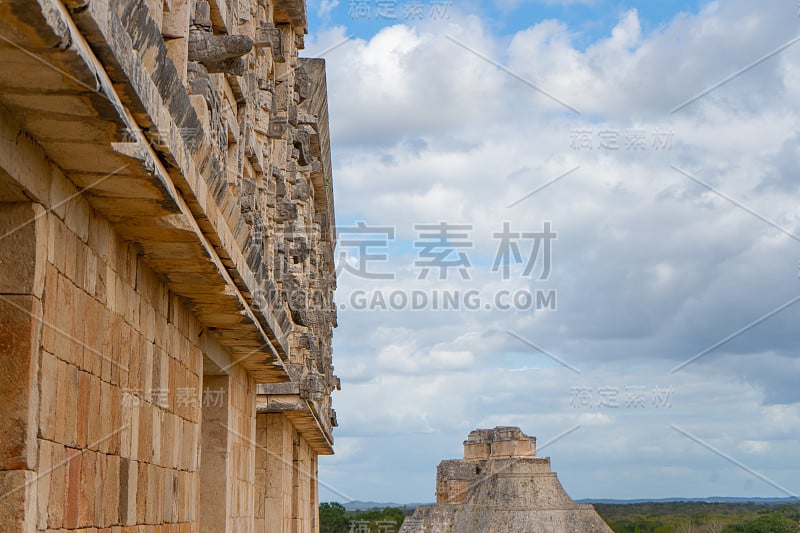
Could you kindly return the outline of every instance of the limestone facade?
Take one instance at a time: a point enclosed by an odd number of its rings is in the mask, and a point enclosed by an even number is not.
[[[98,533],[317,532],[317,456],[333,453],[331,393],[340,386],[332,366],[331,341],[335,324],[333,255],[335,231],[324,61],[298,58],[307,29],[305,0],[0,0],[0,463],[0,532],[75,531]]]
[[[462,533],[612,533],[610,529],[590,505],[577,504],[567,495],[550,466],[550,457],[536,457],[536,439],[525,435],[518,427],[497,427],[493,429],[481,429],[471,432],[464,444],[464,459],[442,461],[437,470],[436,505],[418,507],[413,515],[404,522],[400,533],[443,533],[456,531]]]

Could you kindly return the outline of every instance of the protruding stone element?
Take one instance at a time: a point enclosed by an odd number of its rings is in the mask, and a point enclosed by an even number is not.
[[[202,32],[192,32],[189,41],[189,61],[197,61],[206,65],[210,63],[218,63],[245,55],[251,51],[253,47],[253,41],[250,37],[242,35],[209,35]]]
[[[210,3],[201,1],[196,3],[194,15],[192,19],[192,28],[188,43],[188,60],[202,63],[210,73],[224,73],[239,76],[245,75],[246,65],[242,58],[253,49],[253,39],[246,35],[213,35],[212,30]]]
[[[516,427],[497,427],[493,429],[479,429],[471,432],[464,443],[465,459],[442,461],[437,470],[436,505],[418,507],[414,515],[405,521],[399,533],[444,533],[454,531],[461,533],[571,533],[613,533],[590,505],[576,504],[567,494],[550,468],[550,459],[535,456],[535,437],[529,437]]]

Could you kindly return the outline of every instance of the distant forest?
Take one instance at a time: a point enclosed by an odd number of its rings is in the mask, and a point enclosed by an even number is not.
[[[390,507],[360,511],[348,511],[340,503],[321,503],[320,508],[320,533],[397,533],[407,515],[413,514],[413,509],[406,510]]]
[[[757,503],[713,503],[691,502],[671,502],[665,503],[609,504],[593,504],[596,510],[616,533],[796,533],[800,532],[800,504],[780,505]]]
[[[616,533],[800,533],[800,504],[729,503],[678,502],[654,503],[628,504],[594,504],[596,510]],[[322,503],[320,507],[320,533],[396,533],[402,524],[404,518],[412,513],[414,509],[402,509],[390,507],[365,511],[348,511],[339,503]]]

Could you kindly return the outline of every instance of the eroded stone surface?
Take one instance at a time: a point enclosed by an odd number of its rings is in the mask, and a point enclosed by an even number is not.
[[[68,530],[239,531],[317,532],[316,455],[333,453],[331,392],[340,386],[333,372],[331,340],[335,325],[333,249],[335,233],[324,62],[297,57],[307,28],[304,0],[3,0],[0,4],[0,204],[0,259],[0,367],[4,376],[0,406],[2,490],[22,481],[22,489],[3,500],[0,531]],[[267,475],[265,453],[273,470],[282,469],[277,485]],[[204,494],[201,479],[211,476],[220,484]]]

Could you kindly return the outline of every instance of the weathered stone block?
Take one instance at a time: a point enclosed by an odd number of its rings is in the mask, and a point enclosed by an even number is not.
[[[102,383],[96,375],[92,374],[89,378],[89,401],[87,405],[83,407],[89,420],[87,434],[88,448],[99,451],[102,440],[104,436],[102,426],[102,417],[104,416],[101,411]]]
[[[81,477],[79,507],[79,517],[78,522],[80,527],[87,527],[95,524],[95,478],[98,460],[103,462],[106,458],[101,454],[97,454],[93,452],[84,452],[82,455],[81,468]]]
[[[119,455],[121,446],[121,433],[124,428],[123,424],[122,405],[122,397],[123,391],[119,388],[113,385],[110,387],[111,395],[110,416],[112,432],[110,440],[109,452],[113,455]]]
[[[19,204],[0,204],[0,294],[31,294],[41,298],[44,287],[46,264],[48,253],[48,224],[43,207],[39,204],[21,203]]]
[[[52,460],[53,454],[52,448],[53,444],[45,440],[39,440],[39,447],[38,463],[39,473],[36,482],[37,504],[37,529],[42,530],[47,529],[51,474],[53,466]]]
[[[86,372],[79,372],[78,403],[77,432],[77,446],[80,448],[86,448],[88,445],[89,425],[96,422],[95,420],[90,420],[89,405],[91,394],[91,385],[92,375]]]
[[[211,6],[209,2],[204,0],[199,0],[194,3],[194,11],[191,15],[191,23],[193,27],[211,30],[212,25],[211,14]]]
[[[74,293],[72,283],[62,275],[58,275],[56,288],[57,310],[55,316],[49,316],[45,317],[48,323],[54,325],[55,333],[55,340],[53,348],[54,355],[64,361],[72,362],[72,336],[74,304]]]
[[[70,310],[70,316],[71,322],[67,331],[70,339],[70,347],[69,356],[66,360],[72,364],[79,368],[83,368],[84,360],[84,353],[86,345],[85,338],[85,325],[86,309],[88,297],[77,285],[71,284],[65,284],[65,288],[71,293],[70,298],[72,302],[72,307]]]
[[[65,221],[67,228],[77,236],[79,240],[85,243],[88,239],[88,231],[91,215],[91,210],[87,201],[82,196],[78,195],[71,198],[65,203]]]
[[[57,441],[65,444],[69,446],[76,446],[77,440],[78,399],[79,385],[79,371],[77,367],[67,363],[59,362],[58,373],[59,371],[57,393],[58,397],[57,416]]]
[[[184,38],[188,36],[190,20],[190,12],[191,0],[170,0],[169,5],[165,4],[165,8],[163,14],[161,29],[162,34],[167,39]]]
[[[146,523],[152,524],[160,522],[161,510],[162,503],[160,497],[160,489],[162,485],[162,469],[154,465],[147,465],[148,474],[146,510],[145,511]]]
[[[171,39],[165,42],[167,49],[167,56],[174,64],[179,76],[183,80],[187,80],[188,54],[188,40],[185,38],[178,38],[174,39]]]
[[[135,523],[147,523],[147,510],[148,486],[151,481],[149,477],[150,472],[148,463],[139,462],[137,463],[138,473],[138,479],[136,499],[136,516]]]
[[[65,529],[75,529],[79,526],[81,488],[82,482],[81,477],[83,454],[78,450],[71,448],[67,448],[66,453],[65,473],[66,477],[65,482],[65,503],[63,525]]]
[[[111,385],[104,381],[100,381],[100,417],[98,421],[100,428],[100,438],[98,442],[98,450],[104,453],[110,453],[111,447],[111,441],[117,428],[112,427],[112,423],[110,415],[111,409]]]
[[[138,443],[138,460],[150,463],[153,459],[153,417],[152,408],[149,404],[143,403],[138,409],[139,426]]]
[[[0,435],[4,435],[0,442],[0,469],[6,470],[19,469],[34,469],[36,462],[38,421],[36,415],[39,403],[38,374],[38,340],[41,329],[42,306],[38,299],[28,296],[0,296],[0,403],[5,409],[0,420]]]
[[[119,518],[118,523],[125,525],[131,525],[135,523],[137,511],[136,509],[138,478],[138,463],[122,457],[120,461],[119,482]]]
[[[95,485],[94,501],[95,513],[92,523],[100,526],[104,523],[104,500],[105,496],[104,489],[104,481],[107,476],[107,471],[108,463],[106,454],[97,454],[95,470],[92,476],[88,481]]]
[[[115,455],[106,455],[106,470],[102,485],[103,501],[102,527],[106,527],[116,523],[119,517],[120,499],[120,475],[121,461],[119,457]]]
[[[63,524],[63,519],[66,500],[65,492],[67,475],[67,459],[66,448],[62,445],[51,443],[47,443],[51,451],[52,455],[51,463],[53,467],[50,473],[50,483],[47,514],[48,527],[56,529],[61,528]]]

